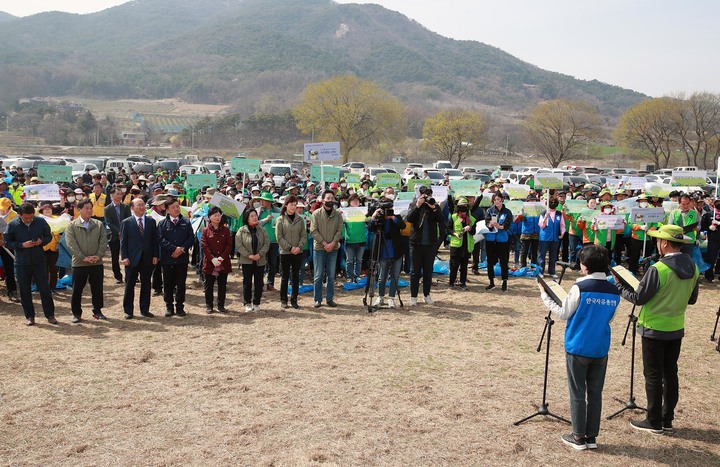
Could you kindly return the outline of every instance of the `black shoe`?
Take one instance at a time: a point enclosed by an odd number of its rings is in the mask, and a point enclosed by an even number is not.
[[[586,437],[585,440],[585,444],[586,442],[587,449],[598,449],[598,445],[596,439],[596,437]]]
[[[217,311],[220,313],[227,313],[227,309],[223,306],[218,306]]]
[[[320,308],[322,305],[323,304],[319,301],[315,301],[317,302],[314,302],[314,307],[316,308]]]
[[[284,301],[286,302],[281,302],[281,308],[283,309],[287,309],[289,307],[288,302]]]
[[[459,289],[463,291],[467,291],[468,289],[467,285],[465,284],[460,284],[459,287]]]
[[[155,290],[153,294],[153,296],[161,296],[163,294],[162,290]]]
[[[143,317],[150,318],[154,318],[154,314],[148,311],[149,312],[141,312],[141,314]]]
[[[176,313],[177,316],[180,317],[186,317],[187,315],[187,313],[186,312],[182,310],[178,310]]]
[[[212,314],[214,311],[213,307],[211,306],[206,306],[206,313],[208,314]]]
[[[73,314],[73,319],[72,317],[71,322],[76,324],[77,323],[81,322],[81,317],[74,315]]]
[[[26,324],[27,326],[31,326],[35,325],[35,319],[33,318],[31,318],[26,320]]]
[[[449,284],[449,286],[448,286],[450,290],[454,290],[455,286],[454,284]]]
[[[487,286],[486,285],[485,290],[492,290],[496,287],[495,286],[494,282],[492,282]]]
[[[663,422],[663,433],[666,434],[671,434],[675,433],[675,431],[672,425],[672,424],[671,420],[670,422]]]
[[[9,299],[13,302],[20,302],[19,296],[17,291],[12,291],[8,293],[8,295]]]
[[[299,309],[299,306],[297,300],[291,300],[291,306],[295,309]]]
[[[116,279],[116,284],[124,284],[124,282],[122,278],[118,279]]]
[[[167,310],[165,313],[165,317],[171,317],[175,315],[173,314],[175,314],[173,310]]]
[[[100,312],[96,312],[98,313],[93,313],[93,318],[97,320],[107,320],[106,316]]]
[[[338,305],[337,303],[331,300],[332,301],[327,301],[327,305],[334,308],[335,307],[339,306]]]
[[[47,318],[48,323],[50,324],[57,325],[58,323],[57,319],[53,316]]]
[[[640,431],[644,431],[649,432],[653,434],[663,434],[663,430],[662,426],[658,427],[653,427],[651,423],[646,419],[641,420],[629,420],[632,427]]]
[[[51,293],[54,298],[57,297],[59,297],[59,292],[55,289],[51,289]]]
[[[133,319],[133,315],[128,313],[125,313],[124,315],[124,319],[129,320]]]
[[[480,273],[479,269],[472,269],[472,274],[475,275],[480,275]]]
[[[566,434],[561,436],[561,440],[567,445],[577,450],[583,450],[587,449],[587,445],[584,437],[580,438],[576,438],[574,434]]]
[[[502,292],[506,292],[507,290],[507,281],[503,279],[501,289]]]

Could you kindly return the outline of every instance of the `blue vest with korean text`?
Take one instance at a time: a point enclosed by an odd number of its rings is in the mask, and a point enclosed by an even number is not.
[[[604,280],[589,279],[576,284],[580,290],[580,301],[577,310],[567,322],[565,336],[565,349],[567,353],[588,358],[603,358],[609,353],[611,333],[610,323],[620,302],[620,293],[614,285]]]
[[[540,229],[539,237],[539,241],[552,242],[560,242],[559,236],[560,234],[561,225],[564,221],[561,211],[556,211],[554,216],[549,215],[547,211],[542,214],[545,215],[547,224],[545,228]]]

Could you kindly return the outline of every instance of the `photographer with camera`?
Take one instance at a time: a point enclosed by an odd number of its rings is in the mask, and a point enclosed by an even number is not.
[[[507,291],[508,270],[510,239],[509,229],[513,221],[513,217],[511,211],[504,206],[504,198],[501,193],[497,192],[493,194],[492,201],[493,205],[487,211],[485,216],[486,222],[489,232],[485,236],[488,260],[487,272],[490,283],[485,290],[491,290],[495,288],[494,277],[495,277],[494,268],[495,264],[500,263],[502,282],[502,292]]]
[[[412,265],[411,280],[411,295],[410,306],[417,305],[417,295],[419,291],[420,276],[422,272],[424,300],[426,304],[433,304],[430,293],[434,260],[438,241],[438,225],[443,222],[441,209],[432,196],[432,191],[429,187],[423,186],[419,188],[419,195],[415,204],[411,205],[406,220],[412,224],[410,239],[410,248]]]
[[[469,203],[466,198],[462,197],[457,200],[454,214],[452,214],[448,225],[448,229],[450,236],[450,269],[449,286],[451,289],[455,287],[458,271],[460,268],[460,279],[459,288],[462,290],[467,290],[467,272],[469,260],[475,245],[474,236],[476,227],[476,221],[469,211]]]
[[[401,258],[404,252],[404,244],[401,237],[401,231],[406,225],[401,216],[396,216],[393,209],[393,201],[384,196],[379,199],[378,207],[371,216],[369,224],[370,229],[376,231],[377,236],[373,246],[372,257],[379,260],[378,296],[373,306],[378,307],[383,305],[385,292],[386,281],[390,275],[390,286],[388,304],[388,308],[395,308],[395,298],[397,290],[397,283],[402,264]]]

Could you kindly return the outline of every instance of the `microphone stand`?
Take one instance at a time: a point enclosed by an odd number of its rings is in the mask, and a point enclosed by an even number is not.
[[[546,340],[546,348],[543,391],[543,395],[542,402],[536,413],[522,419],[513,423],[516,427],[517,426],[539,415],[545,416],[549,416],[569,424],[572,424],[568,420],[550,412],[548,409],[548,404],[546,400],[547,387],[549,363],[549,356],[551,336],[551,332],[554,321],[551,317],[551,310],[545,318],[545,326],[536,351],[540,353],[544,339]]]
[[[718,326],[718,322],[720,319],[720,306],[716,314],[716,320],[713,332],[710,338],[711,342],[716,340],[716,333]],[[715,350],[719,352],[720,352],[720,339],[718,339],[718,343]]]
[[[606,418],[609,420],[613,418],[627,410],[639,410],[646,411],[648,410],[637,405],[635,401],[634,392],[634,378],[635,358],[636,336],[636,330],[638,317],[634,313],[636,305],[633,305],[626,328],[625,334],[621,343],[622,346],[625,346],[628,333],[632,324],[631,364],[630,377],[630,393],[627,401],[623,401],[618,398],[614,398],[619,402],[623,403],[624,407]]]
[[[561,283],[566,272],[566,269],[572,265],[568,262],[558,261],[555,263],[557,268],[557,266],[559,266],[563,269],[560,275],[558,280],[558,284],[562,284]]]

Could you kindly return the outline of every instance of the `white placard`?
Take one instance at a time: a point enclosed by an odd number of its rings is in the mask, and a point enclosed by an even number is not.
[[[241,218],[246,206],[244,203],[235,200],[218,192],[216,192],[210,200],[209,204],[220,207],[222,213],[230,217],[237,218]]]
[[[647,223],[664,222],[665,218],[665,210],[661,207],[656,208],[635,208],[631,209],[631,213],[630,218],[632,223]]]
[[[526,199],[530,191],[530,186],[523,184],[505,184],[502,189],[509,195],[511,199]]]
[[[55,184],[37,184],[33,185],[27,185],[24,190],[26,201],[59,201],[60,199],[59,185]]]
[[[412,200],[395,200],[394,205],[394,210],[396,215],[406,216],[410,206]]]
[[[304,144],[304,161],[308,162],[317,161],[333,161],[341,159],[340,148],[340,142],[322,142],[320,143],[308,143]]]
[[[643,190],[647,181],[644,177],[624,176],[622,179],[623,184],[623,188],[627,190]]]
[[[606,178],[605,187],[613,191],[617,190],[620,186],[621,180],[616,178]]]
[[[564,185],[564,182],[562,173],[539,172],[535,174],[535,186],[540,185],[544,189],[562,189]]]
[[[624,220],[625,222],[624,216],[612,215],[598,215],[593,221],[595,225],[598,230],[605,230],[603,229],[615,230],[624,229],[625,225]]]
[[[696,170],[692,171],[672,171],[672,179],[671,183],[674,185],[687,186],[705,186],[707,177],[707,171],[703,170]]]
[[[339,209],[342,215],[345,222],[360,222],[365,220],[365,216],[367,212],[367,207],[346,207]]]

